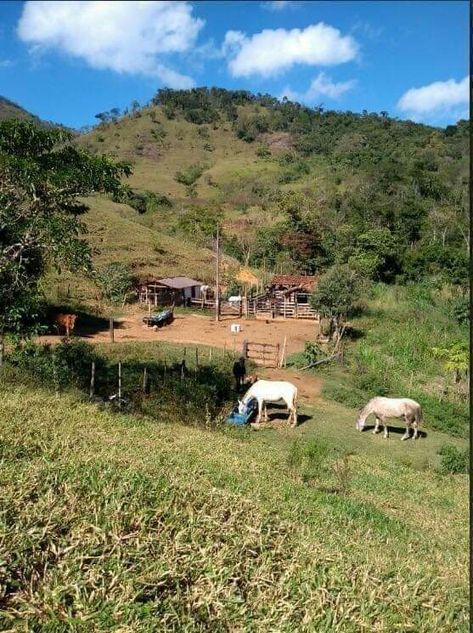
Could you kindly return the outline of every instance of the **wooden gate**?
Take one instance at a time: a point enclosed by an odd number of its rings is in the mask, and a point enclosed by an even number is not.
[[[266,343],[252,342],[245,340],[243,343],[242,355],[246,358],[252,360],[259,365],[275,368],[280,366],[280,344],[270,344]]]

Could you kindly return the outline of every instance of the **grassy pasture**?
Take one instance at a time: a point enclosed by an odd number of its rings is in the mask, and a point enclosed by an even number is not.
[[[435,471],[437,449],[447,437],[427,428],[428,436],[417,442],[401,442],[395,432],[387,442],[368,433],[355,433],[354,410],[320,399],[300,410],[306,421],[295,431],[285,428],[257,431],[228,428],[210,431],[177,418],[167,411],[165,415],[120,414],[98,408],[73,391],[54,396],[53,391],[9,380],[6,372],[0,384],[0,440],[2,480],[0,526],[0,621],[2,630],[23,631],[398,631],[466,631],[468,627],[467,552],[467,476],[444,476]],[[183,350],[177,346],[145,344],[100,345],[97,350],[114,360],[180,359]],[[346,490],[337,488],[344,459],[348,468]],[[316,457],[324,446],[327,454],[322,467]]]

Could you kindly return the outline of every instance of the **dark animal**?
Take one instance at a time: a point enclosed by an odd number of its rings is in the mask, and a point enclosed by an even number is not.
[[[243,356],[239,358],[239,360],[234,362],[233,369],[233,373],[235,380],[236,386],[236,390],[238,393],[241,389],[246,374],[245,359]]]
[[[182,378],[188,375],[188,373],[189,373],[187,368],[185,359],[184,358],[181,362],[177,362],[175,363],[171,366],[171,370],[172,372],[177,374]]]
[[[66,336],[70,337],[70,333],[74,330],[75,322],[78,316],[74,314],[63,314],[61,313],[54,315],[53,320],[59,334],[64,329]]]

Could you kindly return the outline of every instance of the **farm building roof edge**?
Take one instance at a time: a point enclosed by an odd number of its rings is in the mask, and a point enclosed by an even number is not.
[[[317,276],[302,275],[288,274],[278,274],[273,276],[268,286],[273,286],[277,285],[293,287],[300,287],[304,288],[311,289],[316,285],[319,279]]]
[[[174,289],[182,289],[195,286],[200,286],[204,285],[204,282],[183,276],[179,276],[167,278],[160,278],[149,276],[145,276],[139,280],[140,285],[155,284],[159,284],[166,287]]]

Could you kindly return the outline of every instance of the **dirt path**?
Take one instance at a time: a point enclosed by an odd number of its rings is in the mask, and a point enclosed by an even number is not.
[[[293,383],[298,389],[298,397],[299,401],[312,401],[321,395],[322,383],[321,378],[312,374],[296,370],[288,369],[278,369],[263,368],[258,374],[261,378],[267,378],[273,380],[287,380]]]

